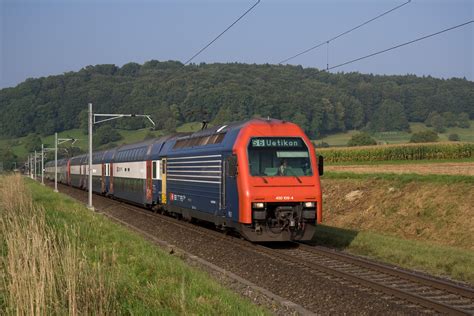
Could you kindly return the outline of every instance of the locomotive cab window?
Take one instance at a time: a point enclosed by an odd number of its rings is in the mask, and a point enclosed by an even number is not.
[[[307,146],[301,138],[277,137],[269,137],[265,138],[251,138],[248,148],[249,165],[251,176],[309,176],[313,175],[309,152]]]

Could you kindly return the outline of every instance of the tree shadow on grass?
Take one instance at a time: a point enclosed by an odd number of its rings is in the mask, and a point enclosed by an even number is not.
[[[359,232],[355,230],[352,230],[334,227],[322,225],[317,225],[316,231],[310,244],[315,245],[330,247],[341,249],[347,248],[357,236]]]

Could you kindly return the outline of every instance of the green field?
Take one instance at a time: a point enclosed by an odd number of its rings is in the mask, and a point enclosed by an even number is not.
[[[163,131],[151,131],[147,128],[143,129],[137,130],[116,130],[121,134],[123,138],[115,143],[118,145],[128,144],[142,141],[149,132],[156,137],[163,135]],[[88,135],[83,133],[82,129],[73,129],[58,133],[58,138],[73,138],[78,140],[74,144],[74,146],[79,148],[85,152],[88,148]],[[12,149],[15,155],[16,155],[21,159],[25,157],[28,153],[24,145],[26,137],[23,137],[10,140],[4,139],[0,139],[0,146],[4,147],[9,144],[13,144]],[[46,147],[54,147],[54,135],[49,135],[41,138]],[[101,149],[107,147],[107,144],[93,149]]]
[[[410,128],[412,133],[402,132],[383,132],[370,134],[376,141],[383,144],[395,144],[408,143],[413,133],[431,129],[422,123],[410,123]],[[439,141],[448,141],[449,134],[455,133],[459,135],[461,141],[468,142],[474,142],[474,120],[470,120],[470,128],[465,129],[456,127],[454,128],[447,128],[445,133],[439,134]],[[324,142],[332,146],[346,146],[351,137],[360,131],[351,130],[344,133],[333,134],[314,141],[317,144]]]
[[[118,145],[127,144],[143,141],[146,135],[150,133],[157,137],[164,135],[164,131],[160,130],[153,131],[148,128],[136,130],[123,130],[117,129],[123,138],[115,143]],[[59,138],[72,138],[77,139],[74,145],[84,151],[88,150],[88,135],[83,133],[82,129],[73,129],[57,133]],[[11,146],[14,154],[18,156],[20,161],[26,157],[28,153],[24,145],[26,137],[20,137],[22,138],[8,139],[0,139],[0,147]],[[200,130],[202,125],[200,122],[194,122],[190,123],[185,123],[177,128],[177,132],[194,132]],[[41,138],[46,147],[54,147],[54,135],[48,135]],[[111,145],[107,144],[94,148],[94,150],[106,148]]]

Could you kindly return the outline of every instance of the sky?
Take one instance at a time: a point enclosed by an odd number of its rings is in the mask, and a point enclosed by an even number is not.
[[[256,2],[256,0],[157,0],[153,1],[135,0],[0,0],[0,88],[15,86],[26,79],[77,71],[88,65],[113,64],[119,66],[132,61],[142,64],[149,60],[178,60],[184,62],[232,23],[238,17]],[[408,0],[262,0],[253,10],[205,51],[192,61],[196,63],[231,62],[264,64],[275,64],[303,50],[329,39]],[[474,0],[412,0],[409,4],[326,45],[287,62],[305,67],[326,68],[326,63],[332,66],[474,19]],[[442,78],[463,77],[474,82],[474,22],[464,27],[370,58],[331,70],[331,72],[357,72],[379,74],[412,74]]]

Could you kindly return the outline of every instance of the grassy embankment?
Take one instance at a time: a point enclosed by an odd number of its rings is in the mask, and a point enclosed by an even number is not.
[[[402,132],[381,132],[372,134],[372,137],[377,141],[381,143],[392,144],[408,143],[413,133],[427,130],[433,130],[422,123],[410,123],[410,128],[412,133]],[[461,140],[465,142],[474,142],[474,120],[470,120],[470,128],[465,129],[456,127],[449,128],[448,127],[444,133],[439,134],[440,141],[448,141],[448,136],[451,134],[458,134]],[[351,130],[343,133],[332,134],[320,139],[315,140],[316,143],[326,142],[331,146],[346,146],[351,137],[360,131]]]
[[[3,314],[187,314],[262,314],[266,312],[209,279],[208,274],[189,267],[178,258],[170,256],[136,234],[90,211],[75,201],[29,180],[25,180],[17,176],[0,177],[0,191],[1,262],[0,305]]]
[[[447,276],[474,284],[474,188],[474,177],[463,176],[371,174],[327,173],[322,178],[324,197],[324,226],[320,226],[314,239],[316,243],[333,246],[347,250],[352,253],[371,257],[408,268],[417,269],[433,274]]]

